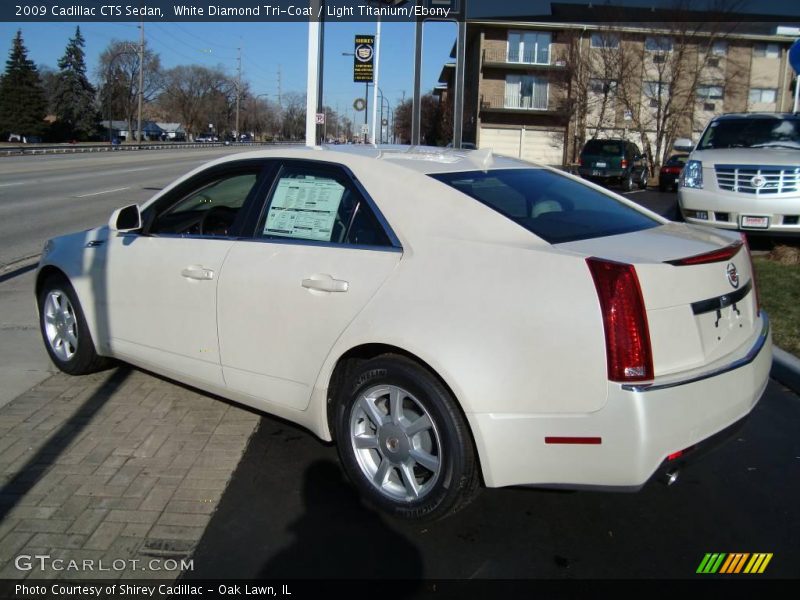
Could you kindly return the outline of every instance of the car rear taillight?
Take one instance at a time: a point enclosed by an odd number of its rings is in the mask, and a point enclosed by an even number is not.
[[[628,163],[627,159],[623,158],[621,162],[621,168],[625,169],[628,165]]]
[[[593,277],[603,316],[606,347],[608,378],[613,381],[625,382],[649,380],[653,378],[654,374],[651,345],[647,319],[639,281],[633,265],[589,257],[586,261]]]
[[[702,254],[679,259],[667,261],[666,262],[674,266],[688,266],[706,264],[717,262],[721,262],[729,260],[739,252],[743,244],[742,242],[735,242],[723,248]]]
[[[752,286],[754,293],[756,316],[760,316],[760,301],[758,289],[756,273],[748,241],[746,236],[744,233],[740,233],[741,238],[746,250],[748,258],[750,262]]]

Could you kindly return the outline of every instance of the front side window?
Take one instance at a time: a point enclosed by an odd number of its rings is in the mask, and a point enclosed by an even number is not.
[[[659,222],[611,197],[563,175],[542,169],[524,168],[437,174],[431,176],[493,209],[548,242],[554,244],[632,232],[659,226]]]
[[[166,198],[157,205],[145,221],[150,223],[146,229],[149,234],[168,234],[188,236],[227,236],[232,234],[233,227],[245,202],[254,188],[258,178],[259,168],[235,169],[233,172],[202,175],[194,184],[190,183],[188,189],[182,187],[176,195]]]
[[[257,230],[257,236],[262,238],[283,239],[326,243],[378,246],[391,246],[390,240],[367,202],[346,174],[338,169],[312,166],[288,166],[281,170],[272,189],[267,209],[261,220]]]
[[[527,32],[511,31],[508,35],[508,62],[535,64],[550,64],[550,52],[551,34],[547,32]]]
[[[506,86],[504,108],[516,108],[546,110],[548,106],[548,82],[546,78],[542,77],[523,75],[510,75],[506,77]]]

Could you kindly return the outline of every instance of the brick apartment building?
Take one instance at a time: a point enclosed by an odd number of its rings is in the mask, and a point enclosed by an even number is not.
[[[625,9],[623,21],[616,7],[551,4],[551,15],[509,20],[468,21],[464,113],[464,140],[505,154],[552,165],[574,163],[584,141],[593,137],[626,137],[643,146],[641,132],[653,139],[658,129],[666,131],[661,154],[669,153],[674,138],[690,138],[696,141],[711,117],[726,112],[787,111],[792,109],[794,73],[787,60],[788,49],[800,33],[796,23],[746,21],[752,15],[726,15],[732,21],[716,22],[706,13],[696,13],[703,24],[668,21],[650,9]],[[446,100],[452,88],[455,70],[453,62],[444,66],[436,92]],[[673,117],[663,118],[671,110]]]

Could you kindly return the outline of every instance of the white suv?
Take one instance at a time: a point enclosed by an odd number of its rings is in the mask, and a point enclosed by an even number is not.
[[[680,177],[678,196],[679,206],[685,220],[690,223],[746,231],[763,231],[774,234],[800,234],[800,115],[785,113],[744,113],[720,115],[710,122],[689,157]]]

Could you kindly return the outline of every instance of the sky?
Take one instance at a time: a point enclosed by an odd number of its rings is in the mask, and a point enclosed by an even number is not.
[[[305,92],[307,73],[307,25],[299,23],[145,23],[145,35],[148,45],[160,55],[162,66],[168,68],[183,64],[220,65],[232,76],[236,71],[238,45],[242,47],[242,78],[249,82],[252,94],[278,95],[278,70],[281,70],[281,92]],[[88,71],[95,82],[99,80],[95,73],[99,55],[113,39],[134,41],[138,44],[139,31],[136,23],[0,23],[0,56],[4,62],[17,29],[21,29],[30,58],[38,65],[55,68],[78,24],[84,37]],[[375,34],[375,23],[327,23],[325,31],[324,102],[333,108],[339,107],[341,114],[353,117],[351,105],[356,98],[364,96],[364,84],[352,83],[353,56],[342,56],[342,52],[353,53],[355,34]],[[413,92],[414,26],[407,23],[382,23],[382,36],[379,87],[393,107],[404,95],[409,98]],[[450,61],[449,55],[456,37],[456,25],[452,23],[430,23],[425,25],[423,55],[423,90],[430,90],[436,85],[443,63]]]
[[[307,24],[264,22],[257,23],[173,22],[145,22],[145,36],[149,46],[160,55],[162,65],[167,68],[189,64],[220,66],[232,75],[236,72],[237,47],[241,47],[243,79],[248,82],[252,93],[276,96],[278,92],[278,74],[280,70],[282,93],[305,91],[307,72]],[[38,64],[55,68],[68,40],[79,24],[85,39],[88,70],[95,83],[99,79],[95,73],[99,55],[112,40],[138,41],[138,24],[129,22],[106,23],[100,22],[53,23],[41,22],[0,22],[0,59],[6,57],[17,28],[21,29],[30,58]],[[351,107],[354,100],[364,95],[364,85],[352,82],[352,56],[342,56],[343,52],[353,52],[353,37],[358,34],[374,34],[375,23],[338,22],[328,22],[325,31],[324,103],[352,118],[356,116]],[[413,93],[414,24],[384,22],[382,26],[379,87],[392,106]],[[431,90],[436,84],[443,64],[450,61],[449,55],[456,36],[456,23],[429,22],[425,24],[423,56],[423,90]],[[544,0],[470,0],[469,10],[474,16],[528,14],[549,13],[549,3]],[[800,3],[783,0],[727,0],[740,2],[740,11],[797,15],[800,20]],[[615,5],[663,6],[675,0],[614,0]],[[698,7],[698,0],[692,0],[692,7]]]

